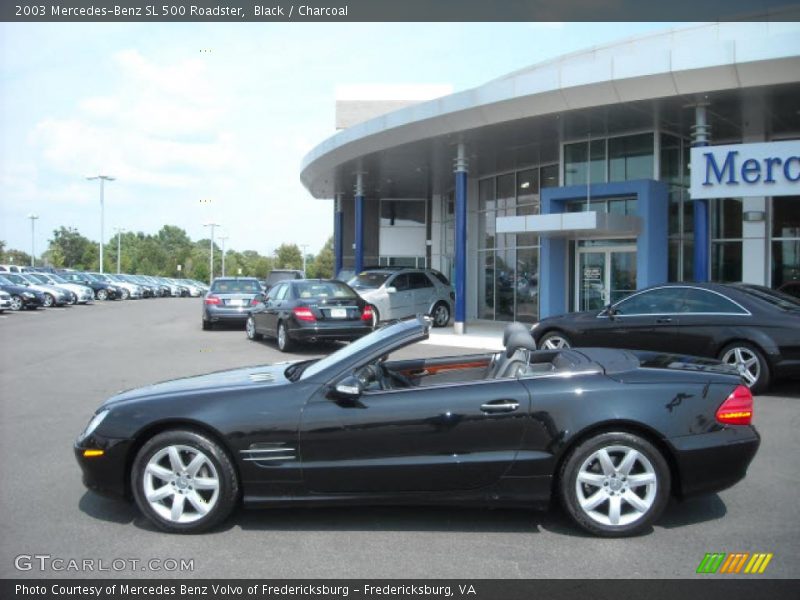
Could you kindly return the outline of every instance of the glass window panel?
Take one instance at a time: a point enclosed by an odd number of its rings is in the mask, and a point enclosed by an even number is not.
[[[478,252],[479,260],[478,276],[479,312],[480,318],[485,319],[494,319],[494,255],[493,251]]]
[[[684,302],[680,312],[705,313],[734,313],[743,314],[745,311],[735,303],[718,294],[694,288],[686,288],[684,296]]]
[[[380,204],[380,226],[385,227],[391,226],[408,227],[417,227],[424,226],[426,222],[425,200],[416,201],[402,200],[403,201],[389,200],[382,200]]]
[[[672,282],[679,281],[680,248],[680,241],[673,240],[668,243],[668,280]]]
[[[495,257],[494,273],[495,279],[494,283],[495,299],[495,320],[513,320],[514,314],[515,264],[515,249],[509,249],[501,250],[497,249]]]
[[[772,287],[776,289],[784,288],[787,293],[791,293],[798,288],[798,282],[800,282],[800,239],[794,240],[772,241]]]
[[[662,133],[660,136],[660,180],[670,184],[680,185],[682,183],[681,154],[681,147],[682,143],[681,139],[671,135]]]
[[[535,233],[520,233],[516,235],[516,246],[531,246],[538,245],[539,239]],[[517,208],[517,216],[521,216],[538,214],[540,208],[538,204],[533,205],[532,204],[519,206]]]
[[[661,288],[637,294],[617,304],[615,308],[619,314],[624,315],[653,314],[662,314],[677,313],[682,303],[683,288]]]
[[[682,188],[671,186],[669,193],[668,218],[668,234],[671,236],[678,236],[681,234],[680,225],[680,215],[682,195],[683,195]]]
[[[497,217],[504,216],[515,216],[516,212],[516,178],[514,173],[497,176]],[[512,247],[515,243],[513,234],[496,234],[496,248],[503,248]]]
[[[609,171],[609,181],[623,181],[641,179],[652,179],[654,167],[653,146],[653,133],[635,135],[608,139]]]
[[[541,167],[540,174],[541,175],[540,186],[542,188],[555,187],[559,187],[558,169],[558,165],[549,165]]]
[[[775,197],[772,201],[772,236],[780,238],[800,238],[800,196],[785,196],[783,197]]]
[[[568,144],[564,146],[564,180],[566,186],[575,185],[586,184],[587,180],[588,145],[584,142],[572,144]]]
[[[538,169],[531,169],[522,171],[517,174],[517,205],[527,204],[539,202],[539,173]]]
[[[710,209],[711,228],[710,233],[712,239],[721,239],[742,238],[742,200],[738,198],[734,199],[726,198],[728,199],[717,199],[712,202]]]
[[[495,198],[494,187],[494,178],[489,178],[487,179],[483,179],[479,181],[479,205],[478,210],[494,209],[494,204],[493,202]]]
[[[591,183],[601,183],[606,181],[606,140],[602,139],[600,140],[594,140],[589,143],[589,156]]]
[[[683,234],[693,234],[694,230],[694,202],[686,198],[683,204]]]
[[[711,277],[712,281],[721,282],[739,282],[742,278],[742,243],[739,241],[731,242],[712,242],[711,247]]]
[[[683,281],[690,281],[694,279],[693,274],[694,271],[693,266],[693,261],[694,243],[691,239],[683,242],[683,260],[682,264],[683,276]]]
[[[516,256],[516,315],[515,320],[530,323],[538,320],[538,249],[534,248],[517,249]]]

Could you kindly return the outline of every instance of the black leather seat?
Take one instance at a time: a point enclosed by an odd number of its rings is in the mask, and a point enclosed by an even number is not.
[[[515,376],[519,369],[529,364],[529,353],[536,350],[536,343],[529,331],[517,331],[510,336],[506,345],[506,350],[504,354],[505,359],[497,369],[493,377],[496,378],[502,378]]]
[[[500,370],[503,369],[509,358],[506,351],[508,346],[509,339],[516,333],[527,333],[530,335],[528,326],[522,323],[516,322],[511,322],[504,329],[502,342],[505,350],[497,354],[493,357],[492,361],[487,369],[486,376],[487,379],[495,378]]]

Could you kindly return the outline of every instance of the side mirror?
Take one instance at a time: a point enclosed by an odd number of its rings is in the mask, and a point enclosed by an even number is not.
[[[351,375],[345,378],[338,383],[336,385],[334,389],[335,396],[342,399],[356,400],[360,397],[363,390],[361,383],[356,376]]]
[[[397,292],[397,288],[393,286],[386,287],[386,293],[392,294]]]
[[[613,307],[611,304],[607,304],[603,310],[601,314],[607,316],[612,319],[616,316],[617,312]]]

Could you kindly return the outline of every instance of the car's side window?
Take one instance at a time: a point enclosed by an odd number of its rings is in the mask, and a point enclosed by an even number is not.
[[[621,315],[639,315],[670,314],[679,312],[682,305],[682,297],[684,292],[684,288],[660,288],[640,293],[623,300],[614,306],[616,314]]]
[[[397,291],[405,291],[410,288],[409,275],[404,273],[396,276],[389,285],[395,287]]]
[[[409,273],[409,281],[411,289],[417,289],[428,288],[433,287],[433,284],[427,276],[423,273],[419,272]]]
[[[746,312],[738,305],[722,295],[704,290],[692,288],[687,288],[681,312],[692,313],[723,313],[746,314]]]

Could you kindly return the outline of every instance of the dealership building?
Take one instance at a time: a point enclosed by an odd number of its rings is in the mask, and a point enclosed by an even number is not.
[[[472,320],[529,321],[566,311],[596,309],[642,287],[674,281],[741,281],[778,288],[800,278],[800,24],[785,22],[741,22],[698,25],[626,40],[559,57],[500,77],[476,88],[421,102],[394,103],[387,112],[347,126],[315,148],[303,160],[300,180],[315,198],[334,199],[334,243],[337,269],[359,271],[371,265],[425,266],[443,271],[454,283],[456,332]],[[364,103],[365,114],[381,105]]]

